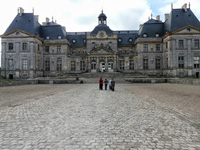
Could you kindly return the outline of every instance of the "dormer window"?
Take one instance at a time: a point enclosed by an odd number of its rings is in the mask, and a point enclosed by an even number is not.
[[[48,35],[46,38],[47,40],[51,38],[49,37]]]
[[[129,41],[130,43],[134,41],[133,40],[132,38],[129,38]]]
[[[155,35],[155,37],[159,37],[160,36],[157,32]]]
[[[122,42],[122,39],[120,38],[119,37],[118,42]]]
[[[143,37],[147,38],[145,37],[149,36],[145,33],[143,35]]]
[[[62,38],[59,34],[58,39],[62,39]]]
[[[74,43],[76,43],[76,40],[74,39],[71,41]]]

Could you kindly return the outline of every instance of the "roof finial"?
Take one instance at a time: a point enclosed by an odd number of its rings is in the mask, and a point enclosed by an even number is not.
[[[189,1],[189,8],[190,10],[190,5],[191,5]]]
[[[152,16],[153,16],[151,12],[151,18],[152,20]]]
[[[173,3],[171,3],[171,10],[173,10]]]
[[[103,8],[101,12],[103,13]]]
[[[34,6],[33,9],[32,8],[33,11],[33,15],[34,13]]]
[[[52,23],[53,21],[53,15],[52,17]]]

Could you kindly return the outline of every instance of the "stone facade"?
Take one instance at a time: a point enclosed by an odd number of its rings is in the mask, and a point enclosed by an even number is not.
[[[34,78],[44,76],[60,76],[68,73],[101,72],[114,72],[116,71],[133,73],[138,73],[151,76],[188,77],[200,77],[200,47],[199,43],[200,37],[200,22],[192,12],[191,9],[184,5],[184,7],[180,9],[172,9],[171,15],[165,14],[166,19],[164,22],[160,21],[160,17],[158,15],[155,20],[152,18],[140,26],[139,30],[121,31],[112,31],[107,25],[107,17],[103,12],[98,16],[99,23],[92,32],[66,32],[65,28],[53,21],[50,22],[48,18],[41,26],[38,22],[38,17],[32,13],[25,13],[21,7],[19,12],[11,24],[2,36],[1,73],[2,77],[7,78]],[[179,20],[185,20],[184,22]]]

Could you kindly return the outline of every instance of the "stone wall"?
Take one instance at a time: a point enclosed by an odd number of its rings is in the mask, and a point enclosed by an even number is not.
[[[0,81],[0,87],[9,86],[25,85],[32,84],[38,84],[38,80],[21,80],[17,81]]]
[[[200,85],[200,79],[182,79],[178,78],[180,79],[176,78],[178,79],[167,79],[167,82],[170,83],[174,83],[183,84],[196,85]]]

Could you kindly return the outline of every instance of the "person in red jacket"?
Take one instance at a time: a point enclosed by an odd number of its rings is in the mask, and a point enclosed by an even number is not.
[[[102,90],[103,88],[103,81],[102,76],[99,80],[99,89]]]

